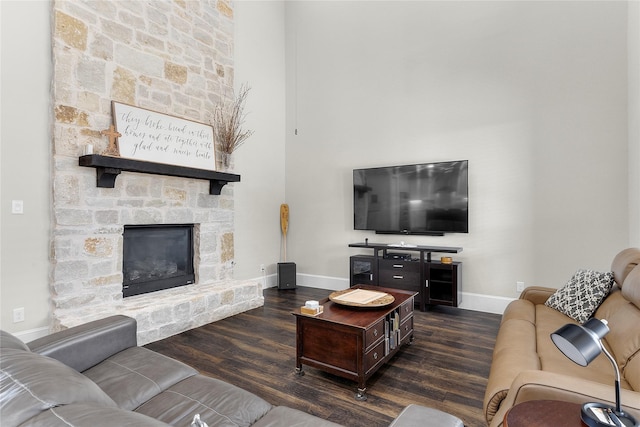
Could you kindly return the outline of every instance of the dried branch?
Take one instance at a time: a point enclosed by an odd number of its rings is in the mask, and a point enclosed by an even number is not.
[[[253,130],[243,130],[242,127],[245,117],[244,109],[247,96],[250,88],[247,84],[243,84],[240,88],[238,95],[230,103],[222,102],[217,104],[214,111],[213,118],[214,135],[221,151],[230,154],[243,144],[247,138],[253,134]]]

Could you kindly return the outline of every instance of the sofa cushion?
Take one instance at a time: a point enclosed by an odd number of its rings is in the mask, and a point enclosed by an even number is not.
[[[213,378],[197,375],[186,379],[167,389],[139,407],[136,411],[162,421],[168,424],[185,426],[189,425],[195,414],[200,414],[200,418],[211,427],[239,427],[251,425],[272,409],[272,405],[255,395],[238,387]]]
[[[101,363],[82,373],[92,380],[114,400],[120,408],[132,410],[166,389],[184,379],[197,374],[196,370],[176,360],[142,347],[131,347],[106,359]]]
[[[625,298],[632,303],[640,310],[640,265],[631,271],[627,276],[623,284],[622,289],[622,293]]]
[[[116,407],[116,403],[95,384],[87,378],[73,369],[56,360],[38,354],[16,349],[3,349],[0,358],[0,417],[3,426],[15,426],[40,413],[56,406],[73,403],[86,403],[90,402],[107,407]]]
[[[29,347],[23,342],[18,338],[11,334],[5,331],[0,330],[0,350],[9,349],[16,349],[25,351],[29,351]]]
[[[111,427],[115,426],[140,427],[167,427],[168,425],[162,422],[138,413],[113,407],[106,407],[93,404],[70,404],[53,408],[43,412],[21,424],[20,427]]]
[[[591,317],[605,297],[608,295],[614,282],[614,277],[612,272],[599,272],[588,269],[579,269],[565,286],[554,293],[545,303],[546,306],[553,308],[563,313],[581,323],[585,322]]]
[[[565,315],[551,308],[544,305],[537,305],[536,342],[537,354],[540,360],[541,370],[551,372],[578,377],[605,384],[613,384],[614,378],[614,372],[608,359],[602,354],[585,367],[578,365],[565,356],[555,345],[551,339],[550,335],[565,324],[575,322]]]
[[[640,310],[624,298],[624,293],[616,288],[606,299],[596,313],[596,317],[607,320],[610,331],[603,340],[618,364],[623,381],[625,380],[629,383],[629,387],[635,390],[640,390],[640,376],[638,369],[640,369]],[[625,387],[624,383],[620,384]]]
[[[540,370],[540,363],[536,349],[536,326],[532,321],[535,317],[535,305],[527,300],[515,300],[510,303],[504,313],[509,313],[508,318],[502,322],[497,336],[493,354],[491,370],[484,398],[485,417],[489,423],[502,402],[506,396],[515,377],[523,370]]]
[[[627,248],[617,254],[614,258],[611,265],[611,269],[614,274],[615,280],[618,286],[622,286],[630,272],[640,264],[640,249],[636,248]]]

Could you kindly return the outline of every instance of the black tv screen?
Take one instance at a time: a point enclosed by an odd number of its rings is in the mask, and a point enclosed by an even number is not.
[[[353,174],[354,202],[354,229],[359,230],[371,230],[379,233],[400,234],[440,234],[453,232],[468,233],[468,160],[360,169],[354,169]]]

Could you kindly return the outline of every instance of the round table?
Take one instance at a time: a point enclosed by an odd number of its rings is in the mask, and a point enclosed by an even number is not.
[[[581,418],[581,405],[579,404],[552,400],[533,400],[520,403],[509,409],[504,418],[504,427],[586,427]]]

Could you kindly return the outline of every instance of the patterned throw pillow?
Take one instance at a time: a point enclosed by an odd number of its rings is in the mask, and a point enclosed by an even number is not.
[[[609,293],[615,280],[612,272],[599,272],[587,269],[579,269],[563,288],[557,290],[544,304],[563,313],[577,321],[583,323],[589,319],[597,309],[604,299]]]

